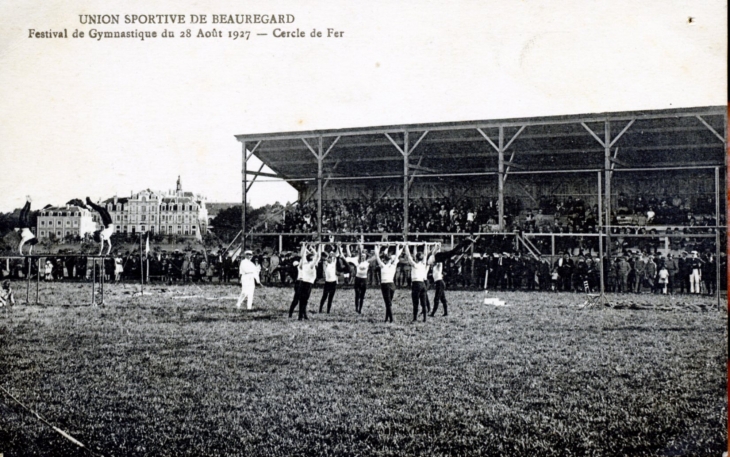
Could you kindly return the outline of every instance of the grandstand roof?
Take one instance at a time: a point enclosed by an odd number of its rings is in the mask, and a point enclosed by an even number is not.
[[[323,161],[323,177],[335,179],[402,178],[404,169],[403,155],[405,131],[408,133],[410,175],[442,177],[498,173],[499,129],[503,130],[504,162],[510,173],[598,170],[604,168],[606,148],[600,143],[605,139],[605,128],[608,120],[611,141],[619,137],[610,147],[613,166],[619,169],[674,167],[725,166],[725,155],[727,107],[722,106],[703,107],[559,116],[383,126],[292,132],[279,132],[236,135],[275,175],[248,170],[247,175],[267,177],[282,177],[297,187],[297,182],[315,179],[318,173],[318,163],[315,153],[323,152],[327,153]]]

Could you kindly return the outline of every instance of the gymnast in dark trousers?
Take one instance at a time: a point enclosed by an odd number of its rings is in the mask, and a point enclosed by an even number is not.
[[[385,304],[386,311],[385,322],[393,322],[392,307],[392,302],[395,290],[394,278],[396,271],[398,259],[400,256],[402,249],[400,246],[396,246],[396,251],[394,255],[389,255],[386,246],[386,251],[384,254],[384,259],[381,260],[379,250],[380,246],[376,244],[375,251],[375,257],[381,269],[381,290]]]
[[[346,262],[353,264],[356,268],[356,274],[354,283],[355,297],[355,309],[358,314],[362,313],[367,286],[368,271],[370,264],[367,254],[362,244],[359,244],[359,256],[352,256],[348,245],[346,245],[346,249],[347,257],[345,257]]]
[[[406,256],[411,267],[411,281],[412,289],[411,294],[413,306],[413,321],[416,321],[419,314],[419,303],[421,308],[424,322],[428,313],[427,308],[427,293],[425,283],[427,279],[427,269],[428,247],[424,243],[424,251],[416,253],[416,259],[414,260],[410,252],[409,246],[406,243],[405,250]]]
[[[33,246],[39,242],[30,229],[31,228],[30,217],[31,200],[30,196],[26,196],[26,202],[20,213],[18,226],[16,230],[19,230],[21,238],[19,245],[19,249],[20,255],[23,255],[23,247],[26,243],[30,246],[28,255],[32,255]]]
[[[100,249],[99,256],[103,252],[105,240],[108,244],[108,248],[107,255],[110,254],[112,246],[111,241],[111,237],[114,233],[115,229],[112,219],[108,211],[102,206],[93,203],[88,196],[86,199],[86,203],[93,209],[98,212],[102,220],[103,228],[94,232],[94,240],[100,243]]]
[[[322,256],[326,256],[323,266],[323,270],[325,278],[324,288],[319,307],[319,313],[323,312],[324,303],[327,302],[327,314],[331,313],[330,312],[333,299],[337,286],[338,281],[337,272],[337,258],[342,255],[341,249],[338,245],[336,250],[332,250],[329,254],[323,253]]]

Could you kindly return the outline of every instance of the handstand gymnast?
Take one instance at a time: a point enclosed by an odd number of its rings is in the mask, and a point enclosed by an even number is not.
[[[108,242],[108,248],[107,255],[110,254],[112,246],[111,241],[111,237],[114,233],[115,229],[112,219],[108,211],[102,206],[93,203],[88,196],[86,199],[86,203],[99,213],[104,228],[95,231],[93,236],[94,240],[100,243],[100,250],[99,255],[102,254],[104,247],[104,241]]]
[[[21,239],[19,245],[19,249],[20,255],[23,255],[23,247],[26,243],[30,245],[28,255],[32,255],[33,246],[39,242],[30,229],[31,226],[30,221],[30,216],[31,200],[30,196],[26,196],[26,202],[20,213],[18,227],[15,229],[20,231]]]

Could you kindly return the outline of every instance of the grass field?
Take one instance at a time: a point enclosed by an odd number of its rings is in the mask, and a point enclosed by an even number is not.
[[[498,293],[510,306],[495,308],[481,304],[483,292],[448,291],[450,315],[412,324],[409,292],[396,291],[395,324],[381,323],[384,313],[379,290],[369,289],[363,315],[354,314],[353,290],[338,290],[331,315],[312,314],[306,323],[287,318],[291,289],[258,290],[257,309],[249,311],[234,309],[235,287],[149,287],[148,295],[134,296],[135,286],[107,286],[106,306],[90,307],[90,285],[42,284],[41,304],[0,311],[0,386],[98,454],[109,456],[180,456],[399,455],[629,456],[652,455],[720,456],[727,447],[727,313],[723,311],[657,311],[578,307],[586,298],[574,294]],[[7,456],[88,455],[0,393],[0,452]],[[646,302],[668,298],[643,295],[632,299]],[[711,299],[695,298],[698,304],[712,303]],[[320,289],[311,294],[318,305]]]

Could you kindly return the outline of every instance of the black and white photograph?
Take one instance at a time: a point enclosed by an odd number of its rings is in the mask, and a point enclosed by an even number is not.
[[[0,4],[0,457],[49,456],[661,456],[726,457],[728,453],[727,179],[728,85],[727,2],[719,0],[396,1],[183,1],[33,0]]]

